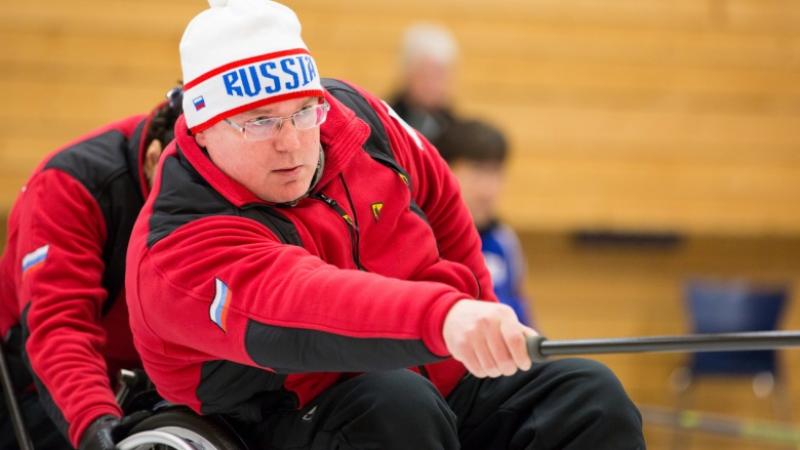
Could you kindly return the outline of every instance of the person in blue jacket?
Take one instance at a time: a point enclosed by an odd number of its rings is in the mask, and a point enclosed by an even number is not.
[[[532,320],[527,301],[523,292],[524,276],[526,272],[524,258],[518,238],[514,231],[498,219],[496,211],[497,202],[504,179],[505,165],[508,153],[507,141],[500,131],[487,123],[477,120],[468,119],[455,121],[433,142],[459,181],[463,198],[479,231],[482,244],[482,252],[491,275],[495,292],[500,301],[512,307],[523,324],[532,325]]]

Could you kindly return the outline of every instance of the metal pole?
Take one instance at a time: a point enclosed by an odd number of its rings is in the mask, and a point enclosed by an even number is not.
[[[33,445],[30,437],[24,424],[24,420],[22,415],[15,395],[15,391],[6,360],[4,350],[0,339],[0,380],[2,384],[6,404],[20,450],[33,450]]]
[[[550,340],[541,336],[527,338],[529,353],[534,361],[541,361],[551,356],[621,353],[660,352],[694,352],[762,350],[789,347],[800,347],[800,332],[792,331],[766,331],[760,332],[701,334],[678,336],[662,336],[627,338],[588,339],[580,340]]]

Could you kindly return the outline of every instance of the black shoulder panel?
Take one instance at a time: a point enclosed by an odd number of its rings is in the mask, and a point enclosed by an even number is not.
[[[69,174],[84,185],[95,198],[99,198],[102,194],[103,189],[119,175],[128,171],[127,154],[126,156],[127,139],[122,133],[116,130],[111,130],[62,150],[52,157],[44,166],[44,170],[54,168],[59,169]]]
[[[134,223],[144,203],[138,179],[138,170],[130,166],[132,160],[129,139],[117,130],[111,130],[87,140],[78,143],[59,152],[46,163],[43,170],[57,169],[67,173],[83,185],[96,200],[105,220],[107,239],[104,245],[103,258],[106,266],[102,283],[108,294],[108,298],[103,307],[104,314],[111,308],[123,288],[127,246]],[[139,123],[136,135],[143,125]]]
[[[383,161],[391,161],[394,169],[399,167],[396,162],[383,124],[371,106],[363,96],[353,88],[347,84],[339,80],[327,78],[322,78],[322,86],[334,97],[356,113],[357,116],[363,120],[370,126],[371,130],[370,136],[364,146],[366,151],[374,158]]]
[[[384,125],[372,107],[364,97],[351,86],[337,79],[323,78],[322,85],[331,95],[355,112],[358,117],[363,120],[370,126],[371,132],[367,141],[364,145],[364,149],[372,158],[403,176],[407,185],[411,186],[410,175],[397,161],[392,150]],[[412,195],[410,209],[427,223],[428,219],[424,212],[417,204]]]

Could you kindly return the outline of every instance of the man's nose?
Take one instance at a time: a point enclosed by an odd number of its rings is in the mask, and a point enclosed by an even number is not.
[[[293,151],[300,147],[299,132],[295,127],[291,120],[284,120],[274,137],[273,140],[276,150],[284,152]]]

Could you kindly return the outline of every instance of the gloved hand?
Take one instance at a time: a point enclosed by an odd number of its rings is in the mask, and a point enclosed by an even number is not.
[[[79,450],[116,450],[116,444],[125,438],[130,432],[133,427],[146,418],[153,414],[148,411],[140,411],[120,419],[110,415],[103,415],[96,419],[84,432],[79,445]]]

